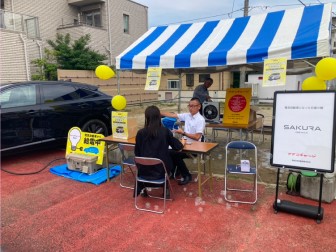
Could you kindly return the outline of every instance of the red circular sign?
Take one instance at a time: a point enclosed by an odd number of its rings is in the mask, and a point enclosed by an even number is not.
[[[245,109],[247,102],[244,96],[240,95],[235,95],[229,99],[229,101],[228,105],[231,111],[236,112],[240,112]]]

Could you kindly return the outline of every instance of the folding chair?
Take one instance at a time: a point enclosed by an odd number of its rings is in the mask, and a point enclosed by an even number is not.
[[[146,208],[139,207],[137,203],[138,198],[139,197],[135,196],[135,208],[142,211],[146,211],[156,213],[164,213],[166,204],[167,196],[167,183],[170,190],[170,199],[172,199],[172,189],[167,172],[165,165],[162,160],[156,158],[142,157],[134,157],[134,160],[137,167],[135,192],[139,191],[138,190],[138,182],[143,183],[146,185],[154,185],[158,186],[163,187],[163,197],[151,196],[153,195],[148,194],[149,197],[163,200],[163,207],[161,211],[159,210],[153,210]],[[139,175],[139,170],[147,169],[151,169],[154,166],[161,165],[162,165],[165,172],[165,174],[164,178],[155,180],[147,179],[140,176]]]
[[[254,204],[257,200],[257,147],[253,143],[246,141],[232,141],[226,145],[226,150],[225,173],[225,200],[229,202],[236,202],[241,203]],[[236,179],[241,177],[252,176],[253,178],[253,188],[240,186],[234,186],[230,188],[228,182],[230,175],[235,175]],[[243,193],[238,195],[240,193],[235,193],[229,197],[228,191],[234,191]],[[251,201],[245,200],[247,196],[252,196],[253,194],[253,198]],[[249,163],[248,165],[244,165],[246,159]],[[233,182],[229,184],[240,184],[236,182],[238,181]],[[236,161],[238,156],[240,160],[239,164],[237,161]],[[239,200],[242,196],[244,200]],[[231,156],[233,151],[234,157]],[[234,198],[230,198],[234,195]]]
[[[120,186],[124,188],[134,189],[135,177],[136,166],[134,162],[134,151],[135,145],[119,143],[118,146],[122,156],[121,166],[120,181]],[[133,175],[131,176],[132,180],[131,183],[125,184],[124,181],[125,177],[131,173]],[[124,168],[128,168],[127,170]]]

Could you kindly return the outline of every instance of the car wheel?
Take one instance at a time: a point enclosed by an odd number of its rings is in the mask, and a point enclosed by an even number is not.
[[[82,127],[82,131],[87,132],[93,133],[102,134],[105,136],[109,135],[108,134],[108,130],[106,125],[103,121],[96,119],[92,119],[94,120],[90,120],[83,125]]]

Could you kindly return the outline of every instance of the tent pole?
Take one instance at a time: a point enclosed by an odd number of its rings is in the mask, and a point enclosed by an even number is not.
[[[121,70],[117,70],[117,92],[118,96],[120,93],[120,78],[119,71]]]
[[[178,98],[179,96],[178,101],[178,113],[182,112],[181,111],[181,99],[182,83],[182,77],[181,70],[179,70],[179,94]]]

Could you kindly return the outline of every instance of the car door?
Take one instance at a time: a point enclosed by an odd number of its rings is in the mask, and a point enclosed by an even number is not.
[[[91,114],[92,106],[89,102],[86,102],[81,99],[78,89],[75,85],[58,83],[59,84],[43,84],[40,86],[41,90],[41,110],[40,125],[43,125],[44,133],[51,138],[66,138],[69,130],[71,127],[78,126],[78,122],[87,115]]]
[[[40,108],[38,104],[38,98],[35,84],[26,84],[22,85],[17,84],[11,85],[7,88],[1,90],[1,149],[2,151],[16,147],[35,144],[40,140],[34,137],[34,133],[36,132],[36,120],[40,114]]]

